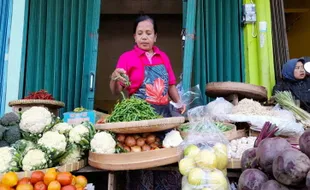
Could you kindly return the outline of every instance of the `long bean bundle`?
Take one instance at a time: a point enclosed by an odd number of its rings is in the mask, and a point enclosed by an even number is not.
[[[124,99],[116,104],[112,113],[111,114],[106,120],[107,123],[118,122],[122,122],[137,121],[155,119],[159,118],[161,116],[156,113],[154,108],[144,100],[133,96],[130,98],[125,98],[123,94]]]

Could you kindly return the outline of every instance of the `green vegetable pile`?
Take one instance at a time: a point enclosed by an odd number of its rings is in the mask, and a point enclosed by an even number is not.
[[[0,147],[8,146],[12,144],[21,139],[21,132],[19,128],[19,126],[20,116],[13,112],[8,112],[10,113],[6,113],[0,120]]]
[[[224,132],[228,131],[232,129],[232,127],[224,124],[224,123],[219,122],[215,122],[214,125],[220,129],[220,131]],[[208,131],[209,128],[204,126],[206,125],[200,124],[200,123],[195,126],[195,131],[200,132],[208,132]],[[186,123],[186,124],[181,125],[179,129],[179,130],[183,132],[187,132],[191,129],[191,125],[190,123]]]
[[[153,107],[144,100],[133,96],[130,98],[125,98],[124,94],[122,93],[124,99],[116,104],[113,111],[109,117],[107,117],[106,121],[107,123],[118,122],[122,122],[137,121],[155,119],[162,117],[156,113]]]

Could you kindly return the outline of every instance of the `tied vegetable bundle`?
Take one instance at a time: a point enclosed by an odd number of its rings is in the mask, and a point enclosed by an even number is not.
[[[118,122],[124,122],[137,121],[155,119],[160,118],[160,114],[159,116],[155,111],[153,107],[144,100],[133,96],[130,98],[125,98],[124,94],[122,93],[124,99],[116,104],[112,113],[106,120],[107,123]]]

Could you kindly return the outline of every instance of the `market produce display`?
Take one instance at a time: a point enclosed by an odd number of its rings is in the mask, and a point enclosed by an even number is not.
[[[220,122],[214,122],[215,126],[219,128],[221,130],[219,131],[226,132],[231,130],[234,128],[230,125],[228,125],[224,123]],[[191,124],[189,123],[184,123],[186,124],[182,124],[178,129],[183,132],[187,132],[191,130]],[[205,129],[206,131],[206,133],[208,129],[205,128],[203,124],[202,124],[194,129],[198,132],[204,132]]]
[[[198,123],[196,122],[190,122],[191,127],[188,135],[184,140],[180,147],[183,157],[179,162],[179,172],[183,175],[182,184],[182,190],[200,189],[229,190],[229,184],[226,176],[228,160],[228,155],[227,144],[228,142],[223,134],[215,124],[212,121],[204,120]],[[197,135],[197,131],[201,130],[201,129],[205,132],[201,135]]]
[[[308,148],[308,136],[310,135],[310,131],[308,130],[300,137],[299,142],[301,150],[294,148],[286,139],[279,137],[266,137],[257,144],[257,147],[249,149],[243,153],[241,161],[243,172],[239,179],[238,186],[238,190],[245,190],[249,189],[258,190],[262,189],[266,190],[279,189],[306,189],[310,187],[307,176],[309,174],[310,166],[310,160],[307,154]]]
[[[241,159],[243,153],[247,150],[254,147],[254,142],[255,144],[256,137],[241,137],[243,138],[236,139],[231,141],[228,145],[228,158],[232,158]]]
[[[144,100],[133,96],[129,98],[125,98],[116,104],[111,115],[107,117],[105,122],[107,123],[118,122],[124,122],[137,121],[155,119],[160,118],[160,114],[159,116],[155,111],[154,108],[152,108],[150,104],[149,104]]]
[[[0,121],[2,125],[0,127],[5,129],[2,136],[2,144],[5,145],[0,148],[0,174],[11,171],[30,171],[49,168],[72,163],[77,162],[83,158],[90,148],[90,142],[95,134],[94,126],[90,122],[85,122],[79,125],[73,126],[63,122],[44,107],[38,107],[34,106],[27,110],[19,117],[11,113],[5,115]],[[14,126],[7,126],[3,127],[3,124],[9,124]]]
[[[33,99],[48,100],[54,100],[54,97],[45,90],[41,89],[43,90],[41,90],[34,92],[32,92],[27,96],[23,99]]]
[[[141,152],[161,149],[162,148],[170,148],[179,146],[183,140],[179,132],[174,130],[173,130],[165,134],[150,133],[136,134],[116,134],[110,133],[105,131],[99,132],[95,135],[91,142],[91,151],[93,152],[105,154],[123,153],[134,152]]]
[[[30,177],[18,178],[18,175],[14,172],[9,172],[4,174],[1,179],[0,184],[0,189],[3,190],[84,190],[88,183],[87,178],[81,175],[75,176],[68,172],[58,172],[55,168],[51,168],[45,173],[39,170],[33,172]]]

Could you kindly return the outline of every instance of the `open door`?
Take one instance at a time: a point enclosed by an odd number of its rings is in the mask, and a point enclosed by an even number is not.
[[[55,99],[65,102],[66,105],[64,111],[70,111],[77,107],[83,106],[88,109],[93,109],[95,85],[95,78],[97,59],[98,33],[100,14],[100,0],[29,0],[29,14],[27,38],[25,67],[22,97],[31,92],[44,89],[53,95]]]

